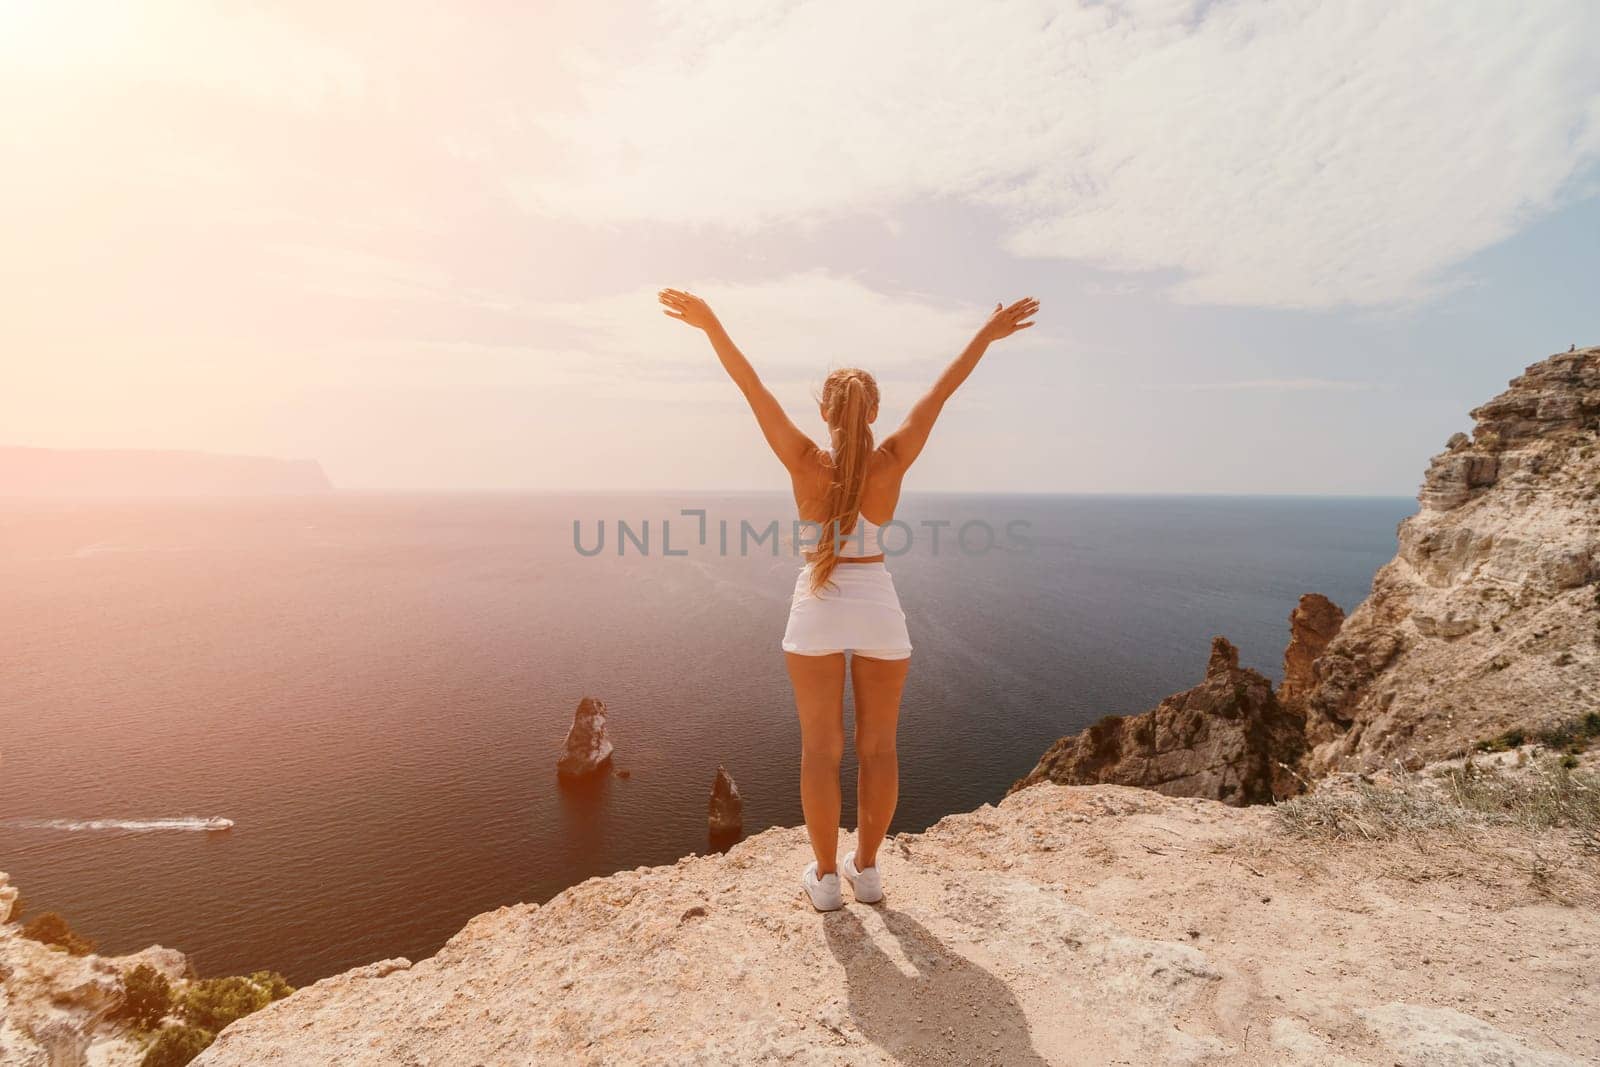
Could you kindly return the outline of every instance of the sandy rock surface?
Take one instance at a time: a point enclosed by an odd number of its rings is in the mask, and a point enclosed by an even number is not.
[[[313,984],[228,1028],[197,1062],[203,1066],[325,1063],[403,1065],[583,1063],[1147,1064],[1151,1063],[1574,1064],[1600,1060],[1600,879],[1593,860],[1573,859],[1536,887],[1522,865],[1526,841],[1479,839],[1472,848],[1439,842],[1421,850],[1389,842],[1316,847],[1285,835],[1268,808],[1239,809],[1117,786],[1067,787],[1045,782],[886,845],[881,857],[887,900],[821,915],[809,906],[795,880],[809,855],[803,828],[772,828],[720,854],[588,880],[539,907],[521,904],[476,917],[432,959],[388,961]],[[1569,847],[1555,837],[1538,845],[1548,858]]]

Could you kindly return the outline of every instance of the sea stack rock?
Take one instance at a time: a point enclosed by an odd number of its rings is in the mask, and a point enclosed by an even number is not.
[[[711,792],[708,808],[709,830],[715,835],[738,833],[742,828],[742,798],[734,781],[723,766],[719,764]]]
[[[613,746],[607,734],[607,714],[604,702],[586,695],[580,702],[557,765],[558,776],[566,778],[580,778],[592,774],[606,766],[613,752]]]
[[[1289,618],[1290,641],[1284,653],[1283,678],[1277,693],[1278,701],[1287,707],[1297,706],[1317,684],[1316,662],[1339,632],[1344,620],[1344,612],[1325,596],[1317,593],[1303,594]]]

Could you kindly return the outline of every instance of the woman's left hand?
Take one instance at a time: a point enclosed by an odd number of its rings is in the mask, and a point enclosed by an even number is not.
[[[1024,321],[1038,311],[1039,303],[1036,299],[1029,297],[1018,301],[1008,307],[1003,307],[998,302],[990,318],[979,331],[979,336],[988,342],[1004,338],[1020,330],[1029,328],[1035,324],[1031,321]]]
[[[658,299],[664,305],[663,313],[702,330],[708,329],[717,322],[716,316],[704,300],[688,292],[669,288],[664,288],[658,291]]]

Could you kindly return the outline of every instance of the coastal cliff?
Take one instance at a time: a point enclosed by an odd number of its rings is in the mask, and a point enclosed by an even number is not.
[[[1281,684],[1239,666],[1236,648],[1218,637],[1200,683],[1144,714],[1109,719],[1057,744],[1001,801],[889,839],[880,854],[887,900],[817,914],[796,881],[810,854],[804,827],[770,828],[715,854],[588,879],[541,905],[515,904],[476,917],[430,959],[387,959],[317,982],[228,1026],[195,1062],[202,1065],[784,1062],[859,1064],[994,1063],[1576,1064],[1600,1061],[1600,780],[1597,751],[1566,743],[1574,716],[1600,730],[1597,690],[1600,349],[1585,349],[1528,367],[1429,468],[1418,514],[1400,525],[1398,552],[1348,619],[1327,599],[1308,593],[1293,610]],[[29,995],[5,973],[7,1005]]]
[[[1274,693],[1256,671],[1218,670],[1216,650],[1202,683],[1139,715],[1110,717],[1055,743],[1013,790],[1047,779],[1062,784],[1120,783],[1240,804],[1285,798],[1335,770],[1369,771],[1395,763],[1412,769],[1502,740],[1561,733],[1576,718],[1600,708],[1600,347],[1547,357],[1510,382],[1508,390],[1473,411],[1474,433],[1457,433],[1430,463],[1419,495],[1420,511],[1399,524],[1397,555],[1377,572],[1370,595],[1346,618],[1327,598],[1308,593],[1291,613],[1282,682]]]
[[[1600,783],[1593,755],[1562,755],[1509,738],[1488,769],[1462,759],[1408,771],[1427,756],[1465,753],[1487,734],[1595,708],[1596,426],[1600,349],[1531,366],[1430,469],[1420,512],[1400,527],[1400,551],[1350,618],[1313,593],[1294,608],[1280,686],[1238,665],[1237,650],[1219,637],[1201,683],[1143,715],[1110,719],[1058,744],[998,805],[946,817],[922,834],[894,834],[880,854],[888,900],[816,914],[795,881],[810,852],[803,827],[769,829],[716,854],[584,881],[542,905],[519,904],[477,917],[429,960],[389,960],[321,981],[227,1028],[197,1062],[210,1067],[276,1064],[727,1062],[938,1063],[1227,1062],[1421,1064],[1444,1062],[1571,1064],[1600,1060],[1600,984],[1593,982],[1600,939]],[[1372,777],[1330,772],[1338,766],[1393,766]]]
[[[1399,552],[1375,577],[1371,594],[1349,617],[1317,663],[1318,680],[1305,699],[1311,774],[1344,768],[1369,769],[1394,759],[1415,764],[1458,753],[1479,741],[1514,731],[1535,735],[1578,713],[1600,709],[1600,347],[1552,356],[1529,367],[1501,394],[1473,411],[1474,433],[1455,435],[1429,466],[1419,498],[1422,510],[1399,526]]]
[[[334,488],[315,460],[285,460],[265,457],[220,455],[187,451],[0,447],[0,497],[155,496],[195,496],[321,493]]]

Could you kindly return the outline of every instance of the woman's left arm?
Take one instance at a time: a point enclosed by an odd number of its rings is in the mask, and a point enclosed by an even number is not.
[[[661,289],[657,296],[664,306],[663,313],[704,331],[710,340],[725,370],[745,396],[772,451],[788,469],[794,470],[818,449],[815,443],[795,425],[728,334],[704,300],[689,293],[674,289]]]

